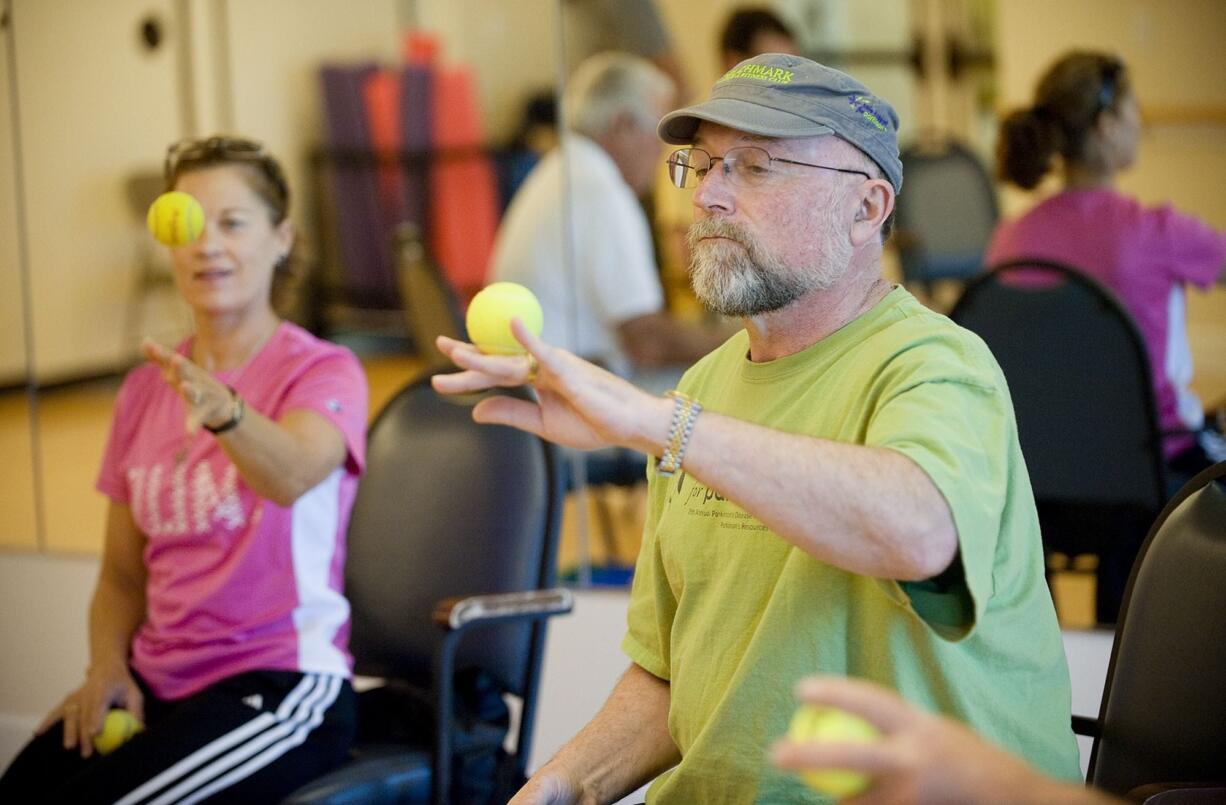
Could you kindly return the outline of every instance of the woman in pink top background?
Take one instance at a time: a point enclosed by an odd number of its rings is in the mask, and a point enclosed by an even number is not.
[[[1002,123],[996,156],[1000,177],[1024,189],[1034,189],[1050,171],[1058,171],[1063,187],[1018,218],[1000,223],[986,252],[989,265],[1012,259],[1039,258],[1063,263],[1084,272],[1112,290],[1131,314],[1147,346],[1168,466],[1180,477],[1226,458],[1226,448],[1219,433],[1207,426],[1201,403],[1189,388],[1193,368],[1187,340],[1184,293],[1188,285],[1208,289],[1226,266],[1226,234],[1167,205],[1149,208],[1114,189],[1116,177],[1136,160],[1141,124],[1138,106],[1125,65],[1112,55],[1093,52],[1072,52],[1057,61],[1040,80],[1033,106],[1010,114]]]
[[[89,663],[83,682],[48,715],[37,734],[0,779],[0,802],[273,802],[343,760],[353,735],[355,700],[350,684],[349,607],[342,590],[346,529],[364,459],[367,392],[363,369],[349,350],[317,339],[279,316],[274,305],[291,278],[294,233],[288,214],[289,194],[280,165],[256,142],[217,137],[172,145],[166,160],[167,186],[199,199],[206,219],[201,236],[171,251],[176,287],[192,312],[195,333],[173,350],[148,341],[142,347],[148,362],[129,372],[116,399],[115,414],[97,486],[110,499],[101,569],[89,614]],[[127,708],[145,729],[105,757],[92,744],[110,708]]]

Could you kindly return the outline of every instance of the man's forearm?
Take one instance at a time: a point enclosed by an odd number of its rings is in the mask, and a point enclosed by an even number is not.
[[[670,696],[669,683],[649,673],[636,664],[631,664],[597,715],[540,770],[537,775],[558,772],[582,787],[585,801],[612,802],[631,792],[678,762],[680,755],[668,732],[667,724]]]
[[[931,577],[947,567],[957,550],[957,534],[947,502],[925,473],[907,457],[893,450],[848,444],[791,434],[704,411],[697,419],[682,467],[714,492],[730,500],[784,538],[823,561],[863,575],[904,580]],[[658,455],[667,435],[667,415],[658,404],[649,412],[655,429],[643,427],[644,443],[633,446]]]

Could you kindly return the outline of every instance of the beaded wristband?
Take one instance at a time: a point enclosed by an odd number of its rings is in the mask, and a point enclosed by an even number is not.
[[[683,458],[693,431],[694,424],[702,407],[698,401],[679,391],[671,390],[665,395],[674,399],[674,409],[665,449],[656,469],[657,474],[663,476],[671,476],[681,468]]]

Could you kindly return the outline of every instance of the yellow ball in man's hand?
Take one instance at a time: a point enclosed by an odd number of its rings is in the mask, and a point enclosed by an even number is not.
[[[191,195],[181,191],[169,191],[160,195],[149,208],[147,219],[147,225],[150,232],[159,242],[172,247],[183,246],[195,240],[202,233],[204,226],[204,212],[200,203]]]
[[[835,708],[802,705],[793,716],[788,733],[788,739],[800,743],[810,742],[833,743],[872,743],[880,738],[879,730],[863,718]],[[800,772],[802,779],[814,790],[836,798],[852,796],[866,790],[871,778],[862,773],[838,769],[824,769]]]
[[[93,739],[95,749],[102,755],[106,755],[118,748],[125,743],[134,735],[143,728],[132,713],[125,709],[110,709],[105,718],[102,729]]]
[[[494,282],[481,291],[470,302],[466,316],[466,324],[469,340],[482,352],[487,354],[508,355],[524,354],[525,349],[515,338],[510,328],[512,318],[518,317],[533,334],[539,336],[543,326],[543,312],[539,302],[531,290],[519,284],[510,282]]]

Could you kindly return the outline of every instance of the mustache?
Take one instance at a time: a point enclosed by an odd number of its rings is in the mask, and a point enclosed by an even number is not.
[[[730,239],[747,248],[753,245],[753,238],[742,225],[732,222],[714,218],[710,218],[694,222],[687,231],[687,244],[692,251],[702,239],[710,237],[718,237]]]

